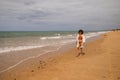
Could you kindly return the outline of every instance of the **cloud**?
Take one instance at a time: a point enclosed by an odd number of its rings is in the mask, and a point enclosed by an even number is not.
[[[51,14],[50,13],[39,10],[30,10],[30,11],[19,15],[17,18],[18,20],[22,20],[33,19],[42,19],[42,18],[47,16]]]
[[[3,1],[4,0],[0,1],[0,28],[2,31],[2,26],[5,26],[6,29],[9,29],[8,25],[9,26],[13,26],[17,27],[15,29],[19,28],[20,25],[24,31],[24,27],[21,26],[26,26],[26,30],[28,28],[32,30],[33,28],[31,27],[36,26],[37,26],[36,30],[39,29],[44,29],[41,27],[44,27],[48,29],[55,28],[56,26],[60,26],[56,28],[61,29],[67,29],[69,25],[70,30],[71,29],[73,29],[73,27],[77,29],[77,28],[73,26],[79,26],[88,29],[92,29],[96,28],[101,29],[99,28],[104,29],[119,28],[120,26],[120,4],[119,6],[120,1],[118,0],[78,0],[5,0]]]
[[[35,3],[34,1],[28,1],[23,3],[26,5],[29,6],[36,4]]]

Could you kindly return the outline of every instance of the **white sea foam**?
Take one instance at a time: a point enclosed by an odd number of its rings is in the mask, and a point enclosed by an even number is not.
[[[101,32],[92,32],[85,35],[87,40],[88,37],[89,38],[100,35],[106,33],[108,31],[103,31]]]
[[[62,37],[60,36],[55,36],[51,37],[43,37],[39,38],[42,40],[49,39],[58,39]]]
[[[0,50],[0,53],[10,52],[13,51],[17,51],[30,49],[37,48],[44,47],[44,45],[39,45],[41,46],[24,46],[12,47],[5,47],[4,49]]]
[[[60,34],[55,34],[56,36],[60,36]]]

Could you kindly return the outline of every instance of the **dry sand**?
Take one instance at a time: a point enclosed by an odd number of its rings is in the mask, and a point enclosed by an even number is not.
[[[86,43],[84,49],[85,55],[81,55],[77,57],[76,57],[78,53],[76,48],[73,48],[64,52],[60,53],[61,52],[55,52],[58,53],[60,54],[53,57],[49,56],[47,57],[50,57],[46,59],[38,57],[38,58],[28,60],[16,67],[1,74],[0,75],[0,80],[120,80],[120,31],[116,31],[114,32],[109,32],[101,36],[97,39],[93,41]],[[43,56],[44,57],[47,55]],[[34,51],[33,52],[34,54]]]

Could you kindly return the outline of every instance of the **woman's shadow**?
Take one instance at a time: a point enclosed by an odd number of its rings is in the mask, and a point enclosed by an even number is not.
[[[82,56],[86,54],[83,52],[81,53],[79,52],[76,57],[79,57],[81,54]]]

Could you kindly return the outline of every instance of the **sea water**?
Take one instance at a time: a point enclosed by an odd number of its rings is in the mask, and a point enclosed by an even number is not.
[[[48,46],[55,46],[59,45],[60,46],[71,43],[76,41],[76,39],[77,31],[0,31],[0,54],[3,53],[14,51],[25,50],[27,49],[40,48]],[[93,31],[95,32],[86,31],[85,34],[86,39],[90,38],[91,37],[99,35],[106,32],[107,31]]]

